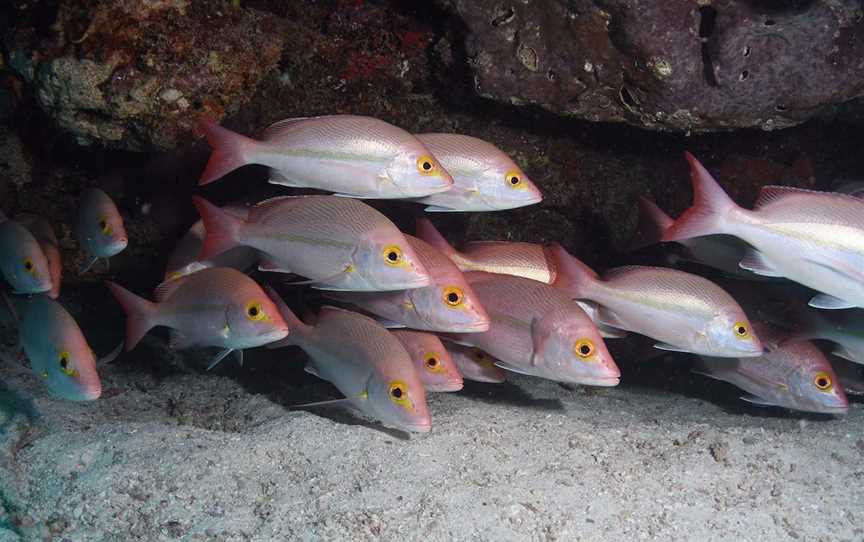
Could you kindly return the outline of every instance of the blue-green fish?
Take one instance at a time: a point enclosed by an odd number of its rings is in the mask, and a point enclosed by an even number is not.
[[[123,251],[128,246],[128,240],[122,216],[111,198],[102,190],[95,188],[89,188],[82,193],[79,204],[75,227],[76,238],[86,254],[87,262],[80,272],[86,272],[98,259],[103,258],[107,259]]]
[[[37,240],[31,232],[18,222],[0,217],[0,271],[5,279],[12,287],[13,293],[20,294],[32,294],[48,292],[52,289],[53,284],[51,278],[49,263]]]

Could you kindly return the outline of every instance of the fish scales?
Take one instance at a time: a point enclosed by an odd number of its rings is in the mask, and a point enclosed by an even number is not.
[[[276,153],[301,155],[305,150],[311,156],[317,156],[321,153],[337,158],[339,153],[344,153],[346,158],[360,160],[387,161],[401,150],[399,141],[394,138],[394,133],[401,135],[401,131],[395,133],[392,125],[366,117],[350,116],[339,116],[337,122],[326,122],[326,118],[293,119],[277,123],[265,130],[263,137],[265,141],[288,144],[290,148],[280,147]],[[357,134],[364,134],[361,139]],[[339,149],[338,153],[333,149]]]

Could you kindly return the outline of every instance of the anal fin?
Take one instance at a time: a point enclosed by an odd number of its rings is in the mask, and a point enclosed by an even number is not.
[[[843,300],[827,294],[819,294],[810,299],[808,305],[817,309],[836,310],[855,308],[858,305]]]
[[[752,395],[745,395],[740,397],[741,400],[750,403],[754,405],[765,407],[774,407],[779,405],[762,398]]]
[[[739,263],[739,267],[758,275],[770,277],[783,277],[784,275],[770,266],[765,260],[763,254],[756,250],[751,248],[746,251],[744,258]]]

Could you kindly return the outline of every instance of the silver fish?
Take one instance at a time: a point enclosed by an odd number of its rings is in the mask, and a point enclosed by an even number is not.
[[[498,365],[504,369],[559,381],[601,386],[615,386],[619,383],[620,372],[594,324],[581,308],[562,292],[548,285],[520,277],[479,272],[469,272],[464,275],[479,297],[491,318],[490,330],[480,333],[446,334],[451,340],[482,349],[499,360]]]
[[[88,260],[80,272],[85,272],[101,258],[109,258],[123,251],[128,246],[128,240],[122,216],[111,198],[102,190],[95,188],[89,188],[82,193],[79,204],[75,227],[76,236],[80,246],[84,249]]]
[[[456,343],[448,342],[446,347],[452,359],[457,366],[464,379],[478,382],[491,383],[501,383],[506,380],[505,373],[501,368],[495,365],[496,360],[481,350],[476,348],[460,345]]]
[[[540,191],[522,170],[502,151],[486,141],[468,135],[440,133],[427,133],[416,136],[452,176],[454,184],[449,190],[413,200],[428,205],[425,211],[491,211],[517,208],[538,203],[543,199]]]
[[[831,365],[840,381],[842,387],[847,395],[860,396],[864,395],[864,366],[844,359],[833,358],[830,360]]]
[[[832,351],[834,355],[858,364],[864,364],[864,311],[859,310],[837,311],[830,313],[826,313],[822,311],[802,310],[797,313],[795,327],[789,339],[791,341],[814,340],[824,340],[832,342],[836,345]]]
[[[316,188],[354,197],[373,198],[402,198],[419,197],[449,190],[453,184],[452,178],[431,153],[418,139],[402,129],[375,118],[348,115],[286,119],[271,125],[264,133],[261,142],[237,134],[208,121],[200,125],[214,151],[198,184],[207,184],[246,164],[261,164],[271,168],[270,182],[284,186]]]
[[[703,358],[695,371],[706,376],[730,383],[752,395],[741,398],[756,405],[778,406],[801,411],[832,414],[846,414],[848,410],[848,401],[833,369],[821,351],[810,342],[800,341],[779,345],[758,358],[744,358],[733,360],[726,358]],[[759,334],[770,338],[771,333],[763,327],[758,327]]]
[[[395,330],[390,332],[399,340],[410,356],[417,372],[427,392],[454,392],[463,389],[463,378],[449,353],[436,335],[429,333],[405,330]]]
[[[387,217],[366,204],[354,199],[329,196],[275,197],[252,207],[247,221],[238,219],[199,197],[192,198],[202,217],[206,232],[201,258],[207,259],[238,246],[255,248],[262,253],[261,270],[299,274],[316,282],[315,287],[320,289],[362,291],[383,291],[416,288],[430,284],[430,276],[403,235]]]
[[[599,305],[598,318],[605,325],[642,334],[659,341],[656,348],[721,357],[762,356],[762,346],[743,310],[730,295],[710,281],[699,276],[667,268],[628,266],[607,271],[601,279],[589,268],[557,244],[552,249],[560,276],[555,286],[572,298],[589,300]]]
[[[425,390],[408,353],[399,341],[385,328],[370,318],[352,312],[330,307],[322,308],[314,325],[306,325],[296,317],[273,290],[270,294],[276,302],[282,315],[292,329],[288,338],[269,346],[269,348],[292,345],[299,346],[311,359],[306,371],[334,384],[346,397],[347,402],[364,414],[391,427],[410,432],[430,432],[431,420],[427,407]]]
[[[390,325],[398,325],[420,330],[459,332],[473,332],[484,331],[489,328],[489,317],[462,273],[448,258],[422,240],[405,235],[423,267],[431,272],[431,285],[413,289],[389,292],[340,292],[328,294],[330,298],[349,303],[389,321]]]
[[[736,205],[698,161],[688,153],[694,189],[694,206],[682,215],[663,235],[663,241],[674,241],[712,234],[724,234],[736,236],[754,247],[739,264],[743,268],[764,276],[784,277],[822,292],[810,300],[810,306],[826,309],[864,307],[864,200],[850,195],[812,191],[780,186],[764,186],[752,212]]]
[[[74,401],[87,401],[99,398],[102,390],[101,382],[96,369],[96,360],[94,354],[73,317],[57,302],[45,296],[36,296],[31,299],[26,307],[21,325],[21,341],[34,373],[42,379],[51,394],[57,397]]]
[[[0,272],[13,289],[13,293],[22,294],[32,294],[50,292],[53,286],[49,263],[37,240],[29,230],[14,220],[1,220],[0,225]]]
[[[48,262],[49,275],[51,276],[52,287],[46,294],[54,300],[59,296],[62,280],[62,261],[57,238],[55,233],[50,223],[44,218],[35,215],[23,214],[16,217],[16,220],[23,225],[31,232],[38,242]]]
[[[149,330],[156,326],[165,326],[171,329],[171,347],[176,348],[189,348],[195,346],[211,346],[223,348],[222,353],[212,362],[211,367],[230,352],[264,345],[284,338],[290,331],[272,301],[256,282],[240,271],[228,268],[211,268],[162,283],[156,290],[156,302],[150,302],[111,282],[105,283],[127,314],[126,326],[127,332],[126,349],[131,350]]]

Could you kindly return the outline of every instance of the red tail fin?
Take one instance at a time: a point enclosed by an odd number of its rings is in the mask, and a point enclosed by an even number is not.
[[[453,259],[458,253],[435,227],[431,221],[424,217],[420,216],[416,219],[415,234],[416,237],[424,241],[444,254],[449,258]]]
[[[199,185],[205,185],[218,179],[247,163],[246,152],[250,147],[255,145],[256,141],[226,129],[209,119],[202,119],[199,123],[199,128],[205,135],[212,149],[212,153],[206,167],[199,180]]]
[[[556,242],[552,242],[544,248],[546,252],[554,263],[556,271],[556,278],[552,286],[564,292],[573,299],[591,299],[590,287],[597,282],[597,274],[586,265],[572,255]]]
[[[157,305],[136,295],[113,282],[109,281],[105,283],[126,314],[126,350],[130,351],[155,324],[154,319]]]
[[[639,213],[639,218],[636,231],[635,231],[628,247],[629,250],[636,250],[640,248],[658,243],[667,229],[672,226],[674,220],[660,209],[653,201],[640,195],[638,199]]]
[[[297,317],[274,288],[267,284],[264,288],[267,295],[271,298],[289,329],[289,334],[283,339],[267,345],[267,349],[295,345],[299,345],[302,341],[303,337],[308,333],[312,326],[307,325]]]
[[[193,196],[193,201],[202,219],[205,229],[205,235],[199,260],[207,259],[224,252],[238,245],[237,234],[244,222],[229,213],[198,196]]]
[[[685,155],[690,165],[692,182],[694,194],[694,205],[677,219],[673,225],[663,234],[661,241],[674,241],[707,235],[724,233],[722,226],[722,219],[725,214],[737,207],[706,169],[688,151]]]

